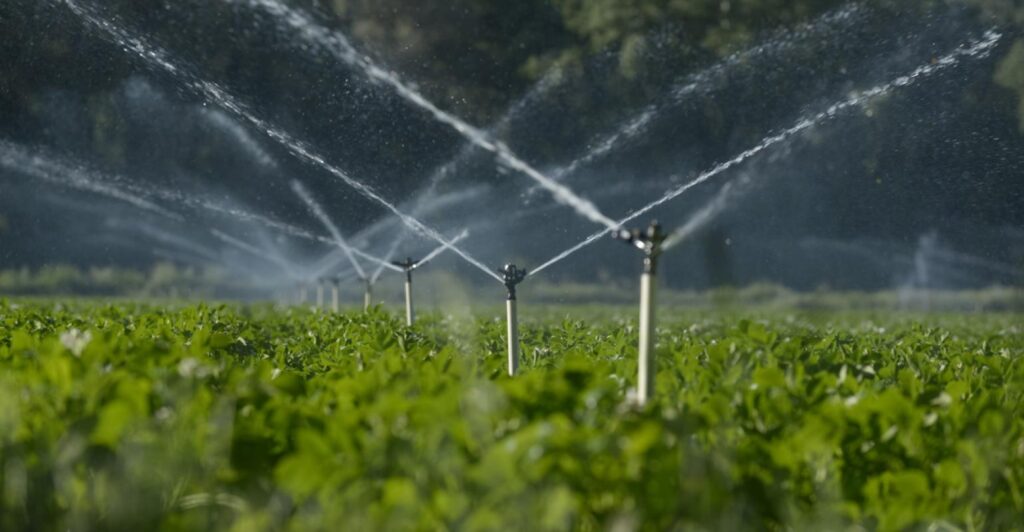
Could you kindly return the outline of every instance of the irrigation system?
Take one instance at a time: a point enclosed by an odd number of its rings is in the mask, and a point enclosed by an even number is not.
[[[637,399],[641,406],[653,397],[656,371],[654,353],[656,338],[655,302],[656,290],[656,280],[659,258],[662,252],[662,246],[667,236],[657,222],[653,222],[646,230],[635,229],[631,231],[623,229],[613,236],[640,250],[643,254],[643,266],[640,281],[640,291],[638,363]]]
[[[687,179],[675,175],[672,182],[683,182],[617,220],[566,185],[566,178],[584,166],[588,166],[646,130],[662,107],[676,104],[699,91],[705,82],[721,75],[721,70],[793,44],[795,39],[782,40],[729,57],[717,67],[680,84],[663,103],[648,106],[586,152],[549,175],[524,160],[491,133],[504,127],[502,120],[489,129],[478,128],[434,104],[412,86],[356,49],[343,34],[319,25],[314,18],[275,0],[223,0],[265,12],[312,49],[325,52],[376,84],[392,89],[394,94],[460,135],[470,147],[493,155],[494,162],[529,178],[534,186],[547,191],[556,202],[569,208],[582,219],[600,227],[593,234],[529,271],[510,263],[494,271],[459,245],[469,235],[466,230],[452,238],[421,220],[418,206],[408,212],[304,142],[255,112],[244,100],[208,80],[138,34],[122,26],[91,0],[53,0],[65,5],[87,25],[158,71],[172,76],[208,104],[249,125],[299,159],[327,173],[374,204],[384,208],[407,229],[439,244],[420,259],[391,260],[404,240],[397,236],[384,258],[353,245],[312,193],[298,180],[291,181],[291,189],[330,236],[321,236],[257,214],[217,206],[205,200],[135,186],[125,181],[54,164],[24,148],[0,140],[0,164],[34,178],[111,197],[181,224],[187,219],[159,204],[157,200],[220,212],[300,238],[332,246],[349,263],[347,272],[329,270],[308,275],[296,270],[292,262],[215,228],[209,232],[221,242],[275,266],[293,284],[298,305],[308,304],[310,287],[314,286],[316,309],[341,310],[341,286],[349,272],[362,283],[364,310],[372,309],[374,284],[385,270],[403,274],[406,324],[415,325],[413,273],[447,250],[505,287],[508,376],[519,373],[520,351],[517,287],[609,234],[642,252],[639,298],[637,401],[642,406],[654,397],[656,374],[656,302],[659,261],[663,251],[679,244],[699,225],[729,205],[730,188],[725,187],[720,195],[686,224],[668,233],[655,221],[643,229],[624,229],[628,224],[761,153],[827,121],[834,120],[876,98],[972,59],[987,56],[1002,37],[992,30],[896,78],[840,100],[818,112],[807,113],[790,126],[770,134],[745,151]],[[853,5],[802,28],[801,39],[813,35],[832,24],[854,24],[864,9]],[[417,199],[432,198],[437,184],[470,152],[465,147],[452,162],[432,173],[426,193]],[[377,266],[375,272],[367,272],[364,262]],[[555,84],[547,79],[536,92]]]
[[[517,288],[526,278],[528,274],[527,270],[518,268],[515,264],[508,264],[498,271],[502,276],[503,283],[507,290],[506,303],[508,359],[508,374],[513,377],[518,372],[520,353],[518,326]]]
[[[341,282],[338,277],[334,277],[329,280],[331,288],[331,310],[336,313],[340,311],[340,290]]]
[[[405,310],[406,322],[408,326],[412,326],[415,321],[415,316],[413,302],[413,281],[412,272],[419,266],[420,262],[415,260],[408,258],[403,261],[397,261],[392,263],[404,270],[405,276],[404,292],[405,296]]]

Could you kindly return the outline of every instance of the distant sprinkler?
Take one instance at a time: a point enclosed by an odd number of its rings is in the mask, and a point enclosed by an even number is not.
[[[655,330],[655,295],[658,260],[662,251],[662,245],[667,236],[657,222],[653,222],[645,231],[621,229],[612,235],[644,252],[643,268],[640,286],[639,344],[639,368],[637,398],[641,406],[653,397],[656,373],[654,356]]]
[[[316,309],[325,309],[325,285],[326,281],[323,279],[318,279],[316,285]]]
[[[396,261],[391,263],[401,269],[406,273],[405,286],[406,314],[406,321],[408,326],[412,326],[415,320],[412,290],[412,272],[420,265],[420,261],[415,261],[410,258],[408,258],[403,261]]]
[[[301,306],[305,305],[308,299],[308,289],[305,283],[298,283],[298,290],[297,305]]]
[[[340,309],[340,292],[341,276],[336,276],[330,279],[331,289],[331,308],[333,313],[338,313]]]
[[[519,362],[519,349],[516,288],[519,284],[523,282],[528,274],[527,270],[518,268],[513,264],[507,264],[497,272],[502,275],[502,281],[507,289],[507,327],[508,349],[508,372],[509,376],[515,376],[518,370]]]
[[[373,302],[373,282],[371,279],[363,277],[364,285],[364,311],[369,311],[372,306]]]

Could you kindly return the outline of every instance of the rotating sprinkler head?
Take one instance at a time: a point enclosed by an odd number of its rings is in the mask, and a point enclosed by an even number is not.
[[[655,221],[653,221],[646,230],[637,229],[629,230],[622,228],[612,234],[614,238],[625,242],[640,250],[645,254],[644,263],[644,273],[656,274],[657,260],[662,251],[662,243],[667,239],[668,235],[664,233],[663,228]]]
[[[507,264],[497,272],[503,276],[503,282],[508,291],[508,300],[516,300],[516,288],[520,283],[524,281],[528,273],[526,269],[519,269],[515,264]]]
[[[507,314],[508,367],[508,374],[512,376],[516,375],[519,365],[519,354],[520,348],[519,344],[516,287],[527,277],[528,273],[526,269],[521,269],[513,264],[507,264],[497,272],[502,275],[502,281],[508,291],[508,295],[506,304]]]
[[[407,258],[403,261],[393,261],[390,263],[397,267],[401,268],[407,272],[416,269],[420,265],[420,261],[415,261],[411,258]]]
[[[411,258],[407,258],[403,261],[394,261],[390,264],[402,269],[406,273],[407,279],[411,280],[412,275],[412,271],[419,267],[422,261],[415,261]]]

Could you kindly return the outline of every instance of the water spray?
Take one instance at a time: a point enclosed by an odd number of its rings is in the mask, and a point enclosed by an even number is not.
[[[638,383],[637,388],[637,401],[642,406],[653,397],[656,371],[654,357],[655,335],[655,308],[656,280],[658,260],[662,251],[662,245],[667,236],[657,222],[653,222],[645,231],[637,229],[631,230],[622,229],[612,235],[617,239],[621,240],[641,250],[644,255],[640,287]]]
[[[395,266],[402,268],[406,275],[405,286],[406,316],[406,320],[408,327],[414,324],[415,318],[412,294],[412,273],[422,262],[407,258],[406,260],[393,262]]]
[[[310,45],[320,48],[349,65],[356,68],[372,81],[391,87],[397,95],[411,104],[429,113],[434,119],[450,128],[483,150],[494,153],[498,161],[510,168],[526,175],[552,194],[555,200],[571,208],[581,217],[612,230],[618,227],[613,220],[601,212],[598,207],[569,188],[541,172],[522,159],[503,143],[493,139],[485,132],[471,125],[462,119],[438,107],[415,88],[401,80],[395,73],[379,66],[371,57],[361,53],[352,45],[344,34],[326,28],[304,12],[291,8],[277,0],[248,0],[249,5],[269,12],[278,17]],[[443,244],[447,243],[435,233],[430,235]]]
[[[820,124],[833,120],[844,112],[899,89],[910,86],[923,79],[960,64],[963,60],[987,57],[1002,39],[1002,33],[990,29],[980,38],[967,41],[943,56],[932,60],[903,75],[888,82],[855,94],[833,104],[823,111],[803,117],[790,127],[764,138],[757,144],[729,160],[718,164],[689,181],[668,191],[661,197],[618,220],[620,226],[644,215],[656,208],[673,200],[699,185],[741,164],[774,146],[790,139],[800,133]],[[533,270],[534,275],[552,266],[599,240],[607,231],[602,229],[595,232],[578,244],[562,252]]]
[[[145,38],[122,27],[110,19],[93,2],[73,0],[63,0],[63,4],[92,28],[104,34],[108,40],[179,80],[209,103],[213,104],[248,123],[275,141],[296,157],[329,173],[366,198],[380,205],[395,215],[409,228],[438,242],[481,271],[499,281],[499,276],[481,262],[443,237],[439,232],[404,212],[382,196],[373,188],[353,178],[340,168],[329,163],[325,157],[313,150],[310,146],[253,113],[247,106],[217,84],[203,79],[173,60],[166,51],[149,43]]]
[[[82,165],[75,165],[39,147],[30,149],[7,141],[0,137],[0,167],[5,168],[17,173],[60,186],[93,193],[130,204],[142,210],[179,222],[184,221],[184,217],[157,204],[140,194],[117,177],[91,170]]]
[[[527,270],[518,268],[513,264],[508,264],[498,271],[502,276],[502,281],[507,289],[507,328],[508,350],[508,376],[515,376],[518,370],[519,362],[519,350],[517,304],[517,287],[528,275]]]
[[[609,135],[590,144],[593,148],[567,165],[555,171],[552,175],[554,179],[561,181],[575,174],[583,167],[587,166],[613,152],[619,147],[649,131],[650,127],[665,111],[681,105],[695,95],[706,95],[715,85],[726,79],[732,70],[738,67],[788,52],[810,41],[819,42],[836,30],[851,27],[862,20],[866,12],[863,5],[854,3],[826,13],[813,21],[783,31],[752,47],[732,54],[704,69],[689,75],[672,88],[662,101],[648,105],[637,115],[621,124],[619,128]]]
[[[292,281],[296,283],[297,305],[304,305],[308,299],[308,288],[309,276],[300,275],[288,261],[276,254],[267,252],[247,242],[232,236],[217,229],[210,229],[210,234],[227,244],[253,256],[275,265]]]

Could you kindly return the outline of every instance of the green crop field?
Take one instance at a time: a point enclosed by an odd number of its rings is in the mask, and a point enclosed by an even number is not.
[[[169,310],[142,305],[0,303],[0,528],[60,530],[232,529],[239,530],[566,530],[770,529],[987,530],[1019,528],[1024,522],[1024,340],[1020,315],[947,315],[855,314],[807,315],[777,311],[744,316],[662,312],[659,332],[657,392],[654,401],[640,409],[629,398],[636,376],[636,337],[631,314],[573,312],[588,319],[574,322],[553,311],[524,325],[522,371],[515,379],[505,375],[504,323],[490,316],[473,320],[428,316],[412,329],[382,311],[334,315],[266,307],[192,306]]]

